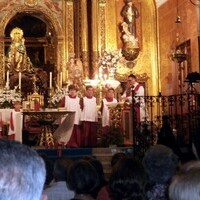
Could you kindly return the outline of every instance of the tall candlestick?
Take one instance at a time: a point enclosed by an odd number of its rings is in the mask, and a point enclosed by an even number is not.
[[[19,89],[21,89],[21,72],[19,72]]]
[[[62,88],[62,80],[63,82],[62,78],[63,80],[63,75],[61,71],[60,76],[60,88]]]
[[[50,72],[49,82],[50,80],[49,85],[50,90],[52,87],[52,72]]]

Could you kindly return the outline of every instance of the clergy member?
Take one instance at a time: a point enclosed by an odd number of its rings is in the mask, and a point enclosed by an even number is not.
[[[135,75],[131,74],[128,77],[128,83],[127,88],[121,97],[122,102],[123,101],[126,101],[132,104],[133,103],[134,103],[134,107],[137,115],[137,121],[140,122],[145,120],[147,116],[146,109],[145,110],[144,93],[144,86],[137,82],[136,77]],[[133,96],[134,98],[134,99],[132,98]]]

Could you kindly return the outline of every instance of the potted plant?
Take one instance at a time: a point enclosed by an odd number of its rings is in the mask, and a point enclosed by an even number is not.
[[[110,126],[112,127],[104,127],[99,129],[98,132],[98,140],[97,145],[100,147],[104,147],[115,146],[113,145],[118,146],[123,146],[124,142],[124,137],[125,137],[122,133],[122,132],[121,128],[117,127],[118,128]]]

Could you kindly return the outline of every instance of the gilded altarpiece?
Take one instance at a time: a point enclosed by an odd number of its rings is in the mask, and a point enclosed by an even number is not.
[[[0,15],[0,63],[2,67],[0,69],[0,83],[3,84],[4,78],[4,58],[5,54],[4,49],[4,31],[11,18],[15,17],[16,13],[29,13],[44,20],[53,32],[53,43],[54,47],[51,49],[54,53],[55,65],[58,72],[64,72],[63,83],[67,82],[66,68],[66,64],[69,58],[70,54],[75,52],[77,47],[80,50],[79,54],[82,60],[84,71],[84,77],[89,77],[93,76],[90,72],[97,73],[98,63],[98,56],[105,50],[115,50],[121,47],[121,34],[119,24],[123,21],[120,12],[125,3],[123,0],[96,0],[92,1],[82,0],[77,1],[69,0],[63,0],[57,1],[53,0],[39,1],[35,1],[34,5],[29,5],[26,0],[19,0],[11,5],[6,0],[2,5]],[[157,41],[156,12],[156,8],[154,0],[133,0],[134,5],[138,8],[140,14],[136,24],[140,50],[139,55],[135,61],[131,64],[124,59],[119,62],[116,78],[122,79],[131,73],[138,74],[142,74],[146,73],[149,78],[148,83],[148,89],[147,94],[157,95],[160,90],[159,77],[159,62],[157,53],[158,47]],[[74,3],[79,2],[80,13],[79,14],[79,29],[78,33],[74,28],[75,16]],[[74,35],[79,34],[79,42],[74,41]],[[88,14],[90,14],[94,21],[88,21]],[[88,9],[90,5],[90,13],[87,13]],[[91,43],[90,49],[88,46],[89,42]],[[55,78],[59,82],[59,76]],[[74,46],[78,43],[78,47]],[[89,67],[93,69],[89,71]],[[88,36],[92,37],[89,40]]]
[[[0,84],[3,85],[5,80],[4,81],[5,69],[5,55],[6,55],[4,43],[4,36],[5,32],[4,32],[6,27],[9,23],[11,19],[15,18],[16,15],[20,13],[25,13],[36,17],[41,19],[46,23],[48,28],[50,29],[53,34],[50,43],[52,44],[48,46],[44,46],[46,54],[45,56],[49,56],[49,60],[53,59],[52,61],[55,65],[59,72],[62,67],[63,63],[62,61],[63,59],[62,54],[65,58],[64,51],[65,53],[63,46],[63,29],[61,26],[62,16],[61,18],[62,14],[61,4],[57,4],[53,6],[52,2],[48,1],[45,3],[46,2],[34,1],[37,3],[33,4],[26,3],[28,2],[26,1],[19,1],[12,3],[14,4],[9,4],[9,2],[5,1],[6,2],[2,3],[0,18],[0,28],[1,26],[0,34],[0,54],[2,58],[0,62],[1,66],[0,70],[1,76],[0,80]],[[48,4],[49,2],[49,6],[48,8]]]

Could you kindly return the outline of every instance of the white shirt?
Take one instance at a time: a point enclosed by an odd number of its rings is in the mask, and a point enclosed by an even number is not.
[[[81,121],[83,121],[96,122],[98,119],[97,111],[97,107],[96,98],[94,97],[90,98],[86,97],[83,97],[83,109],[81,113]]]
[[[101,101],[103,102],[102,117],[102,127],[109,126],[110,124],[110,113],[109,109],[107,105],[109,104],[107,103],[117,103],[117,99],[113,98],[113,100],[111,101],[107,101],[107,99],[105,98]]]
[[[80,123],[81,110],[80,107],[80,98],[78,97],[73,98],[69,96],[65,96],[65,107],[66,107],[68,111],[75,111],[75,115],[74,124],[79,125]]]

